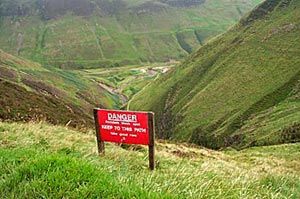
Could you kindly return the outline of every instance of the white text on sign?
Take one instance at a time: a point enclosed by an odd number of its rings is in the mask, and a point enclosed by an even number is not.
[[[108,115],[108,120],[113,121],[129,122],[137,122],[137,118],[136,115],[128,114],[123,114],[111,113],[106,114]]]

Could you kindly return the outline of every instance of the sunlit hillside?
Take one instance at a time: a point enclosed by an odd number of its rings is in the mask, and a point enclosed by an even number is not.
[[[300,49],[299,45],[300,39],[300,25],[299,21],[300,13],[300,2],[296,0],[267,0],[262,4],[244,17],[239,23],[224,34],[214,39],[187,58],[180,66],[158,79],[136,96],[129,104],[129,109],[155,111],[158,120],[157,130],[160,137],[184,141],[189,141],[204,146],[217,149],[229,146],[241,148],[290,142],[298,142],[300,138],[299,124],[300,116],[299,112],[300,106],[299,96],[300,68]]]
[[[153,62],[167,62],[174,59],[180,60],[205,43],[212,37],[225,31],[240,19],[242,15],[263,0],[245,0],[241,1],[233,0],[157,0],[153,1],[145,0],[132,1],[128,0],[63,0],[0,0],[0,48],[5,52],[16,55],[44,64],[54,65],[63,68],[90,68],[111,67]]]

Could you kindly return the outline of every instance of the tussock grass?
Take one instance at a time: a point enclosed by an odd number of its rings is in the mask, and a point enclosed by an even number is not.
[[[300,170],[299,166],[300,150],[300,144],[295,144],[252,148],[241,151],[236,151],[230,148],[225,151],[216,151],[194,146],[187,144],[178,144],[161,141],[157,142],[156,151],[157,168],[152,173],[148,168],[147,147],[140,147],[136,149],[129,148],[125,149],[116,144],[106,143],[106,156],[98,156],[95,136],[92,130],[85,133],[74,131],[64,127],[52,126],[44,123],[16,124],[0,123],[0,197],[31,198],[41,197],[52,198],[80,198],[84,197],[93,198],[99,197],[104,198],[300,198]]]

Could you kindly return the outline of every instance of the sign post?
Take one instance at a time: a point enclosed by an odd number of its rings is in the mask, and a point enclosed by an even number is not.
[[[105,153],[104,143],[101,138],[100,133],[100,127],[98,115],[98,110],[96,109],[94,109],[94,116],[96,131],[97,142],[98,148],[98,152],[100,155],[104,155]]]
[[[133,144],[148,145],[149,149],[149,167],[152,171],[155,166],[154,158],[155,146],[154,133],[155,129],[154,122],[154,113],[150,112],[124,111],[118,110],[94,109],[94,115],[98,148],[99,155],[104,155],[104,141],[112,142],[128,144]]]
[[[155,140],[154,135],[155,127],[154,118],[154,114],[152,113],[148,113],[148,117],[149,133],[149,147],[148,145],[149,151],[149,166],[150,170],[154,170],[155,165],[154,158],[155,150],[154,145],[155,143],[154,138]]]

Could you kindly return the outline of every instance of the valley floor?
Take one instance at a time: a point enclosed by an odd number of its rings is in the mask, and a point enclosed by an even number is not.
[[[106,142],[106,152],[105,156],[98,157],[94,130],[80,132],[59,126],[53,126],[43,123],[31,123],[25,124],[0,122],[0,198],[147,198],[296,198],[300,198],[300,143],[263,147],[256,147],[238,151],[231,149],[226,149],[222,151],[215,151],[186,144],[179,144],[162,141],[156,141],[156,169],[152,172],[148,170],[148,153],[146,147],[121,146]]]
[[[139,65],[127,66],[111,68],[89,69],[81,70],[80,73],[81,75],[86,77],[97,83],[101,88],[105,90],[109,93],[117,98],[120,102],[121,106],[125,104],[132,99],[135,94],[136,94],[145,87],[156,78],[160,75],[167,72],[173,68],[178,62],[172,63],[168,62],[166,63],[154,63],[147,65]],[[121,108],[117,106],[116,108]]]

